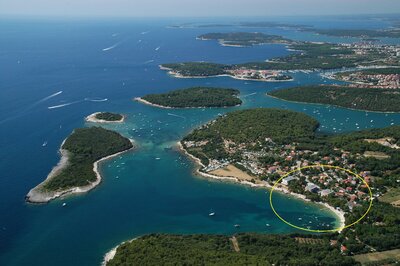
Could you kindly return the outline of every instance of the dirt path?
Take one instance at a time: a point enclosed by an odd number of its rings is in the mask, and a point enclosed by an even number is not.
[[[232,238],[230,238],[231,243],[232,242],[234,249],[236,252],[240,252],[239,244],[235,236],[232,236]]]

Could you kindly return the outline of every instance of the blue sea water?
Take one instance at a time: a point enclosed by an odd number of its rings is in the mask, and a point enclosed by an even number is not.
[[[223,63],[236,63],[268,59],[289,54],[284,45],[266,45],[247,48],[221,47],[216,42],[195,40],[197,35],[213,31],[238,30],[223,28],[199,28],[179,29],[166,27],[181,20],[128,20],[84,21],[1,19],[0,58],[0,265],[99,265],[104,253],[120,242],[148,233],[210,233],[231,234],[238,232],[290,233],[296,230],[282,223],[272,212],[269,206],[267,190],[205,179],[193,175],[194,164],[175,149],[175,143],[192,129],[228,111],[256,107],[277,107],[304,112],[318,119],[324,132],[330,133],[400,124],[400,115],[357,111],[325,106],[285,102],[265,96],[267,91],[303,84],[312,84],[325,81],[318,73],[307,74],[297,73],[293,82],[269,83],[234,80],[228,77],[200,79],[174,79],[158,68],[160,63],[188,61],[209,61]],[[95,111],[109,111],[127,114],[127,123],[107,127],[135,140],[137,149],[102,164],[101,168],[104,178],[102,184],[88,194],[54,201],[45,205],[32,205],[24,203],[24,197],[29,190],[42,181],[59,159],[57,151],[61,143],[76,127],[92,126],[82,119]],[[133,97],[196,85],[240,88],[244,106],[228,109],[167,110],[154,108],[132,101]],[[305,224],[309,220],[335,224],[336,220],[332,214],[318,206],[277,194],[278,209],[283,216],[293,220],[301,216]],[[256,31],[279,34],[293,38],[343,42],[343,38],[316,36],[294,31],[263,28]],[[301,18],[297,21],[326,26],[336,21],[343,27],[350,27],[354,21],[310,19]],[[377,26],[377,21],[363,20],[357,24]],[[47,107],[66,105],[52,110]],[[241,224],[241,229],[234,228],[233,224]],[[207,216],[211,212],[217,213],[214,217]]]

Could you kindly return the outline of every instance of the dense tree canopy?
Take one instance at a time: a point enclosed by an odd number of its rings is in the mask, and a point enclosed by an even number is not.
[[[295,240],[294,236],[280,235],[281,236],[273,235],[253,234],[248,233],[236,235],[240,251],[236,252],[233,248],[232,244],[228,236],[218,235],[165,235],[153,234],[136,239],[131,242],[127,242],[118,247],[115,257],[107,264],[108,266],[149,265],[275,265],[305,265],[309,266],[318,265],[359,265],[350,257],[342,256],[337,248],[333,247],[329,244],[328,238],[320,237],[314,237],[318,241],[313,244],[300,243]],[[309,236],[301,236],[305,238],[313,238]]]
[[[241,91],[234,89],[230,89],[207,87],[194,87],[191,88],[176,90],[161,94],[151,94],[141,97],[145,100],[151,103],[163,106],[170,107],[178,108],[193,107],[224,107],[240,105],[242,102],[237,96]]]
[[[124,117],[120,114],[117,114],[108,112],[102,112],[95,115],[96,119],[98,119],[108,121],[119,121]]]

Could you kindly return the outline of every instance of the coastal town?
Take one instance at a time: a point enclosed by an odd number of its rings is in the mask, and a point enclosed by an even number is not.
[[[347,75],[342,75],[338,78],[347,82],[351,82],[350,87],[362,88],[369,87],[373,88],[390,89],[400,89],[400,74],[366,74],[363,72],[354,72]],[[398,71],[400,72],[400,68]]]
[[[294,79],[290,76],[282,74],[278,71],[263,70],[259,70],[243,68],[238,68],[240,69],[234,69],[226,71],[233,77],[233,78],[245,80],[266,81],[290,81]]]
[[[285,145],[277,144],[271,138],[266,138],[260,150],[254,151],[249,149],[247,143],[236,144],[231,141],[224,140],[224,149],[230,156],[223,159],[213,159],[200,171],[212,175],[216,170],[225,168],[231,164],[255,178],[249,182],[272,186],[282,176],[294,171],[294,173],[282,179],[278,185],[279,190],[300,194],[317,201],[328,201],[328,198],[334,197],[338,199],[339,206],[334,206],[337,210],[345,212],[350,211],[360,203],[369,201],[368,186],[371,180],[371,176],[369,171],[364,171],[359,173],[365,182],[362,181],[356,176],[345,171],[333,168],[320,169],[310,168],[296,172],[297,169],[306,168],[312,165],[345,165],[347,170],[354,170],[355,165],[348,160],[354,156],[349,152],[338,150],[333,154],[323,156],[316,151],[297,149],[295,143]],[[208,142],[203,140],[198,142],[192,141],[187,141],[183,142],[184,147],[189,149],[204,147]],[[373,196],[380,196],[378,192]],[[233,157],[234,155],[235,159],[228,159]]]

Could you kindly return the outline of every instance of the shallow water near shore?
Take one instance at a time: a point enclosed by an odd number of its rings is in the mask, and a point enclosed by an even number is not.
[[[196,165],[175,149],[176,142],[195,127],[215,118],[218,114],[233,110],[256,107],[272,107],[289,109],[307,113],[320,121],[322,131],[326,133],[345,132],[354,130],[400,124],[400,115],[357,111],[325,106],[284,102],[267,96],[267,91],[302,84],[315,84],[324,79],[317,73],[308,74],[300,73],[294,74],[295,80],[291,82],[268,83],[237,80],[227,77],[200,79],[174,79],[158,68],[160,63],[198,60],[231,63],[261,60],[288,54],[283,45],[265,45],[247,48],[221,47],[216,42],[195,40],[197,35],[211,31],[226,31],[226,28],[169,29],[165,27],[177,21],[86,21],[64,22],[41,21],[27,22],[3,20],[0,26],[3,34],[0,40],[0,66],[2,70],[0,97],[0,265],[98,265],[107,251],[121,242],[147,233],[208,233],[231,234],[239,232],[288,233],[298,231],[282,223],[271,211],[268,200],[269,192],[265,189],[257,189],[233,183],[210,180],[192,175]],[[54,201],[45,205],[31,205],[24,202],[25,194],[44,179],[59,159],[57,152],[62,141],[77,127],[96,125],[84,122],[84,117],[96,111],[118,112],[128,115],[124,124],[102,125],[135,140],[137,149],[102,164],[103,181],[100,186],[87,194]],[[214,109],[160,109],[132,101],[133,97],[196,85],[240,88],[244,103],[241,107]],[[337,222],[334,214],[315,205],[281,194],[277,206],[285,217],[307,221],[313,219],[333,226]],[[256,29],[261,31],[308,38],[308,34],[275,29]],[[102,50],[118,43],[114,49]],[[242,226],[238,229],[234,228],[235,223]],[[216,212],[211,218],[209,212]]]

